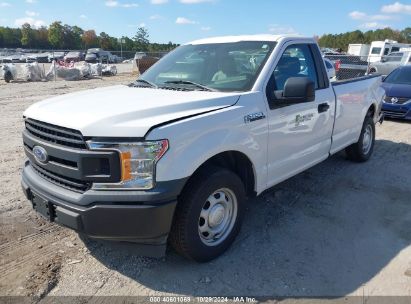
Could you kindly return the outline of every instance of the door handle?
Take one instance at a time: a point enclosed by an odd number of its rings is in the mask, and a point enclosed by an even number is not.
[[[323,104],[319,104],[318,107],[318,113],[322,113],[328,111],[330,107],[328,103],[321,103]]]

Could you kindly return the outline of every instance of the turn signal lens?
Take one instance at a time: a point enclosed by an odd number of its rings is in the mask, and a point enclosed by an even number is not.
[[[120,153],[121,165],[121,180],[124,181],[132,179],[131,170],[131,153],[129,152],[122,152]]]

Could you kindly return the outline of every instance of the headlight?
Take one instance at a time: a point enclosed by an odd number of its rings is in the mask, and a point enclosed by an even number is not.
[[[153,188],[155,183],[155,169],[157,161],[163,156],[168,149],[168,140],[151,141],[141,142],[125,142],[121,143],[109,142],[99,142],[90,140],[87,143],[91,150],[113,150],[118,151],[120,156],[121,176],[121,181],[118,183],[93,183],[92,189],[98,190],[122,189],[127,190],[145,190]]]

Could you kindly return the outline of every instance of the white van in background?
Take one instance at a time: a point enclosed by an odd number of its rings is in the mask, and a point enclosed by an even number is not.
[[[372,63],[373,62],[380,62],[383,56],[385,56],[393,52],[398,52],[402,48],[404,48],[411,47],[411,44],[399,43],[396,41],[385,39],[387,40],[381,41],[374,41],[371,43],[371,47],[368,58],[368,62]]]

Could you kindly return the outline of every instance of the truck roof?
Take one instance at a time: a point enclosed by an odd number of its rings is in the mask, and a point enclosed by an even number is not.
[[[283,38],[304,39],[314,39],[312,38],[305,38],[300,36],[294,35],[276,35],[264,34],[260,34],[258,35],[250,35],[230,36],[226,36],[214,37],[197,40],[187,43],[186,44],[198,45],[199,44],[225,43],[230,43],[244,41],[271,41],[275,42],[278,41]]]

